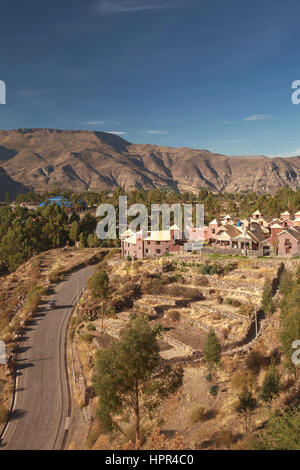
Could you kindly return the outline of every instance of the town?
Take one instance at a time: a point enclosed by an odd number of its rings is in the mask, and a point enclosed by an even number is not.
[[[249,256],[273,256],[290,257],[300,255],[300,210],[292,216],[288,211],[284,211],[279,218],[265,216],[257,209],[250,217],[239,220],[227,215],[213,220],[202,229],[194,227],[188,227],[184,234],[176,224],[172,225],[169,230],[149,231],[146,235],[141,231],[135,233],[129,229],[121,235],[122,257],[129,259],[142,259],[148,257],[188,252],[195,249],[195,242],[202,242],[201,251],[209,253],[220,253]],[[198,239],[202,232],[202,240]]]

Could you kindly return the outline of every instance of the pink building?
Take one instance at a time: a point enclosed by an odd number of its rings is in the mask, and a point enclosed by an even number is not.
[[[207,232],[208,240],[214,240],[215,238],[215,236],[222,225],[220,220],[216,218],[211,222],[209,223]]]
[[[288,229],[283,230],[277,235],[278,243],[278,255],[287,256],[287,255],[292,256],[300,254],[300,227],[296,226]]]
[[[178,227],[172,226],[170,230],[154,231],[148,232],[144,238],[142,232],[133,233],[128,237],[121,237],[121,241],[122,257],[125,258],[129,257],[132,259],[142,259],[146,257],[151,257],[160,256],[167,253],[175,253],[179,252],[184,242],[183,238],[179,238]]]

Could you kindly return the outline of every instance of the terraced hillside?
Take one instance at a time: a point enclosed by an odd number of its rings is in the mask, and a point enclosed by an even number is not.
[[[186,366],[185,393],[190,396],[191,383],[195,381],[195,373],[199,380],[201,390],[204,386],[205,368],[201,359],[202,351],[209,329],[214,329],[221,343],[224,354],[224,364],[231,363],[236,352],[243,355],[250,345],[255,344],[255,332],[252,327],[255,308],[258,314],[258,329],[262,329],[264,322],[260,309],[264,283],[266,278],[275,279],[280,265],[280,260],[234,258],[230,259],[195,255],[183,257],[164,257],[157,259],[129,262],[120,260],[119,255],[106,257],[101,266],[109,273],[110,283],[110,296],[106,303],[114,307],[113,313],[102,318],[97,312],[97,304],[91,298],[88,290],[83,298],[72,321],[71,330],[72,343],[71,354],[71,374],[74,378],[73,385],[74,407],[78,410],[71,434],[70,448],[77,448],[91,436],[88,424],[95,416],[95,408],[97,401],[94,397],[92,386],[93,360],[96,351],[107,347],[114,338],[118,338],[121,330],[133,314],[147,314],[152,324],[160,323],[163,328],[163,334],[160,340],[160,352],[162,359],[175,363],[179,361]],[[95,448],[110,448],[110,443],[106,441]],[[172,412],[167,412],[172,423]],[[122,444],[114,442],[114,446]]]

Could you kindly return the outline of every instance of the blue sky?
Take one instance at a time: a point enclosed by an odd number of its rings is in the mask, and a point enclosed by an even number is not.
[[[291,103],[291,85],[294,80],[300,80],[299,46],[300,42],[300,2],[295,0],[118,0],[27,1],[11,0],[1,4],[0,29],[0,79],[7,83],[7,105],[0,105],[0,128],[41,127],[99,130],[118,133],[131,142],[184,147],[203,148],[230,155],[289,155],[300,154],[299,126],[300,122],[300,106]]]

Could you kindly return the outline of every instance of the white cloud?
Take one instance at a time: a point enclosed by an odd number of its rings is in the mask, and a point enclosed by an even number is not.
[[[109,134],[120,135],[125,135],[129,134],[127,132],[119,131],[104,131]]]
[[[153,10],[165,8],[171,6],[171,2],[152,0],[100,0],[98,7],[98,11],[103,14],[109,15],[111,14],[124,13],[144,11],[149,10]]]
[[[246,121],[254,121],[270,119],[272,118],[272,116],[267,114],[261,114],[259,115],[252,115],[244,119]]]
[[[267,155],[270,157],[279,157],[284,158],[300,156],[300,148],[298,148],[293,151],[284,153],[283,154]]]
[[[147,130],[146,132],[147,134],[158,135],[163,135],[168,134],[168,131],[151,130]]]
[[[106,125],[107,121],[101,120],[97,121],[89,121],[83,122],[83,124],[88,125]]]
[[[260,114],[258,115],[251,115],[245,118],[238,120],[233,121],[225,120],[222,122],[225,124],[234,124],[246,121],[259,121],[264,120],[271,119],[274,117],[268,114]]]

